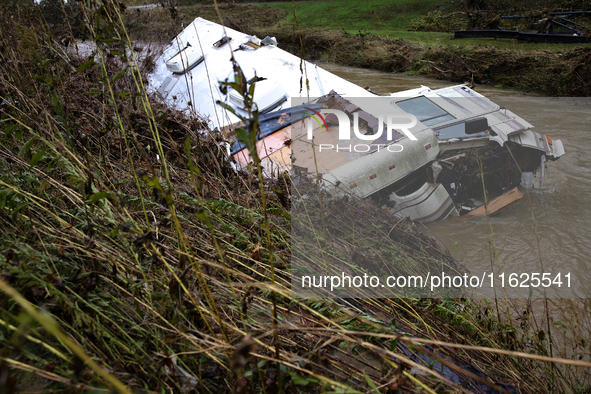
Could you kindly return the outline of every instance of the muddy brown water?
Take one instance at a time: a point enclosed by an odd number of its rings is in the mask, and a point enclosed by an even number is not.
[[[477,85],[476,90],[500,105],[514,112],[535,126],[535,130],[563,142],[566,154],[557,161],[547,163],[543,185],[540,189],[537,178],[533,189],[529,189],[529,195],[505,208],[491,219],[498,259],[514,272],[539,272],[541,268],[536,236],[537,229],[544,272],[571,272],[571,289],[564,288],[558,295],[563,298],[589,298],[591,291],[591,177],[591,98],[551,98]],[[490,269],[489,226],[485,217],[462,222],[440,221],[427,225],[467,267],[480,271]],[[434,88],[450,86],[448,82],[326,64],[320,66],[344,78],[378,93],[396,92],[425,85]],[[536,228],[532,219],[532,208],[536,222]]]
[[[541,263],[545,272],[571,274],[571,289],[563,288],[547,301],[553,322],[561,321],[568,329],[562,329],[560,324],[554,324],[555,336],[564,335],[572,340],[563,343],[566,347],[564,356],[583,354],[589,359],[589,340],[584,346],[577,344],[581,337],[590,338],[591,253],[591,98],[551,98],[485,86],[475,86],[476,90],[500,105],[506,107],[535,126],[535,130],[563,142],[566,154],[557,161],[547,163],[543,186],[529,190],[529,195],[505,208],[490,219],[499,262],[504,265],[507,272],[542,272]],[[489,245],[490,228],[485,217],[462,222],[441,221],[426,225],[468,268],[476,271],[491,270],[491,259]],[[435,88],[450,86],[449,82],[320,63],[319,66],[361,86],[369,86],[371,90],[381,94],[415,88],[423,85]],[[533,303],[533,310],[543,310],[544,304],[539,297]],[[532,218],[532,209],[535,216],[536,228]]]

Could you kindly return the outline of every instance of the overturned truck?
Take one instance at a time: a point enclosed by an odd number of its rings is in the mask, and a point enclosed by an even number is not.
[[[496,205],[500,207],[522,196],[516,187],[521,183],[532,188],[533,173],[540,170],[539,181],[542,182],[545,160],[557,160],[564,152],[561,141],[533,131],[530,124],[510,111],[500,107],[467,86],[460,85],[437,90],[425,88],[378,99],[345,99],[334,92],[315,101],[327,109],[326,125],[300,122],[291,128],[293,165],[308,171],[321,173],[325,186],[339,193],[349,193],[364,198],[371,198],[384,207],[417,221],[426,222],[467,214],[474,216],[484,211],[485,200],[501,196]],[[340,123],[330,111],[335,108],[347,114],[354,131],[349,139],[340,138]],[[412,127],[399,130],[384,122],[388,112],[398,119],[416,119]],[[324,109],[317,109],[319,118]],[[314,132],[309,133],[310,124]]]
[[[179,35],[157,63],[150,81],[152,88],[173,106],[195,113],[209,120],[213,128],[219,128],[232,140],[233,130],[241,124],[236,114],[247,115],[249,110],[240,94],[232,89],[219,90],[220,82],[231,79],[234,71],[230,59],[231,55],[241,67],[249,85],[254,85],[253,106],[260,113],[257,152],[266,173],[270,175],[282,171],[290,171],[295,183],[307,175],[320,177],[324,189],[336,194],[349,194],[362,198],[370,198],[385,208],[416,221],[427,222],[463,215],[476,216],[492,212],[522,196],[517,187],[521,184],[531,188],[534,173],[539,172],[538,179],[542,182],[546,160],[557,160],[564,152],[562,142],[536,132],[531,124],[510,111],[501,107],[464,84],[435,90],[423,87],[383,96],[364,89],[278,48],[275,40],[269,37],[262,40],[198,18]],[[239,166],[248,166],[252,159],[249,150],[236,140],[227,148]]]

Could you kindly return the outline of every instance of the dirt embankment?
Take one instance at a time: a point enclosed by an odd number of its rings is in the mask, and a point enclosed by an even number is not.
[[[390,39],[371,34],[355,34],[318,30],[301,30],[301,45],[299,35],[291,29],[275,29],[265,31],[276,36],[282,48],[299,55],[303,53],[307,60],[324,60],[343,65],[370,68],[388,72],[408,72],[412,74],[458,82],[471,82],[481,84],[489,84],[526,91],[533,91],[554,96],[589,96],[591,92],[591,47],[577,47],[565,52],[543,51],[532,51],[528,52],[505,50],[489,46],[478,46],[455,48],[436,46],[429,47],[409,43],[400,39]]]

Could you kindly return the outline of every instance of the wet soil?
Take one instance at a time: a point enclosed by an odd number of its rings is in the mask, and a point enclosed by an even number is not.
[[[322,60],[346,66],[361,67],[390,72],[404,72],[411,75],[428,77],[460,83],[467,82],[541,93],[553,96],[591,96],[591,48],[583,47],[575,47],[567,52],[535,51],[530,52],[506,50],[488,46],[460,47],[456,48],[438,46],[426,47],[399,39],[391,39],[368,33],[350,34],[343,32],[316,30],[301,30],[301,40],[297,32],[290,29],[275,29],[271,31],[277,38],[281,47],[295,54],[303,54],[307,60]]]

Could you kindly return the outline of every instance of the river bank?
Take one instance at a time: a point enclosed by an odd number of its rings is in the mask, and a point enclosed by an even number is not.
[[[307,59],[328,61],[342,65],[367,68],[390,72],[406,73],[410,75],[429,77],[459,83],[483,84],[529,92],[535,92],[551,96],[591,96],[591,48],[587,47],[574,48],[565,52],[544,50],[524,51],[507,50],[484,45],[450,47],[415,44],[399,39],[391,39],[368,33],[360,33],[353,35],[349,33],[307,29],[297,33],[287,28],[275,28],[270,31],[283,45],[284,49],[296,54],[303,51]]]
[[[591,45],[555,46],[551,44],[511,44],[512,40],[507,40],[507,45],[488,45],[493,40],[483,39],[479,45],[466,44],[448,37],[444,44],[441,40],[433,42],[423,34],[417,33],[414,40],[396,38],[396,33],[390,33],[386,36],[367,32],[350,33],[343,29],[296,28],[295,24],[286,21],[288,11],[265,6],[222,4],[220,10],[227,26],[261,37],[275,36],[283,49],[312,61],[326,61],[342,65],[435,78],[456,83],[466,82],[540,93],[551,96],[591,96]],[[163,39],[170,40],[197,16],[216,21],[218,17],[213,6],[207,5],[178,7],[178,15],[173,19],[171,13],[163,9],[128,12],[126,18],[130,30],[139,40],[148,41],[147,34]]]

